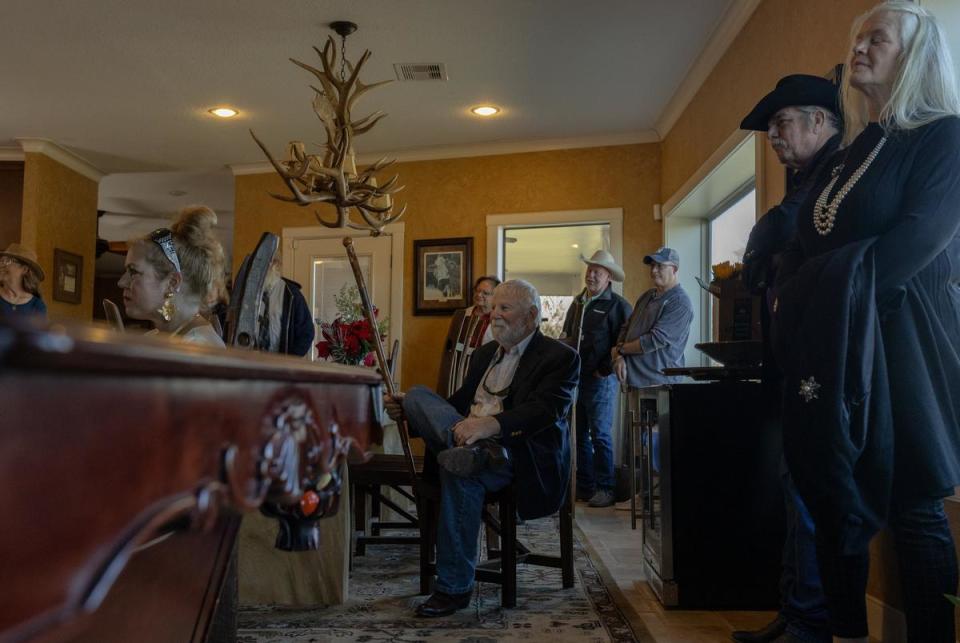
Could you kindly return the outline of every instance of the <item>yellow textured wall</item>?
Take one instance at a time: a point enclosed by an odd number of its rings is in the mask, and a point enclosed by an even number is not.
[[[474,274],[481,274],[486,261],[486,215],[618,207],[624,210],[625,297],[632,299],[649,286],[648,275],[642,264],[642,256],[659,245],[662,235],[660,223],[653,220],[652,206],[659,201],[659,144],[645,144],[402,163],[395,167],[405,188],[397,197],[396,202],[409,204],[405,221],[403,385],[425,384],[433,387],[436,382],[442,344],[450,318],[412,315],[413,279],[413,240],[468,236],[474,238]],[[283,192],[283,185],[274,174],[237,176],[236,182],[234,245],[234,271],[253,248],[264,230],[279,233],[283,227],[316,225],[311,209],[288,205],[270,198],[268,192]]]
[[[738,126],[742,119],[763,95],[771,91],[781,77],[793,73],[826,74],[835,64],[843,61],[847,52],[849,31],[854,18],[876,4],[878,0],[765,0],[758,7],[662,142],[661,175],[661,194],[666,201],[685,183]],[[767,168],[774,167],[774,163],[765,163]],[[778,194],[774,189],[768,198]],[[779,202],[774,198],[768,205]]]
[[[96,216],[98,192],[97,183],[44,155],[37,153],[27,153],[25,158],[21,231],[22,243],[35,249],[47,277],[41,285],[43,298],[48,308],[49,319],[53,321],[91,321],[97,220]],[[83,257],[81,302],[77,305],[53,300],[53,264],[55,247]]]

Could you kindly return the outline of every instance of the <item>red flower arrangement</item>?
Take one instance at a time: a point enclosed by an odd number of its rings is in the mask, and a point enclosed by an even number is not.
[[[320,328],[323,339],[316,344],[318,357],[344,364],[374,366],[376,362],[374,332],[368,320],[364,317],[358,300],[359,296],[355,287],[344,287],[335,299],[340,314],[332,323],[321,322]],[[386,321],[378,321],[377,328],[382,340],[386,338]],[[374,314],[377,318],[380,312],[374,306]]]

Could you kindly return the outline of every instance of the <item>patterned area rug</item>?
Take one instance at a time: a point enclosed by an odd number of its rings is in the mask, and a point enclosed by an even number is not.
[[[413,616],[413,608],[426,597],[418,596],[418,549],[413,546],[368,546],[366,556],[355,558],[350,580],[350,600],[342,606],[311,609],[296,609],[268,606],[242,609],[239,616],[238,643],[386,642],[453,641],[468,643],[503,641],[550,640],[554,642],[628,642],[652,640],[625,604],[600,563],[595,563],[579,537],[575,537],[576,584],[572,589],[562,589],[560,570],[526,565],[518,567],[518,600],[516,608],[501,610],[499,586],[480,583],[471,607],[447,618],[425,619]],[[517,527],[521,540],[538,553],[556,554],[559,549],[558,532],[553,518],[527,522]]]

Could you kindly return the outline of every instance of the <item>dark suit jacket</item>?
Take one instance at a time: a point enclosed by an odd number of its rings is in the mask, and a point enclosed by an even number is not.
[[[495,416],[501,427],[499,441],[509,449],[518,490],[518,514],[526,520],[553,514],[558,510],[567,492],[571,465],[568,414],[575,395],[579,374],[580,359],[573,349],[556,340],[544,336],[537,330],[521,358],[503,405],[505,410]],[[463,386],[447,400],[463,415],[468,415],[477,389],[499,346],[496,342],[490,342],[475,351]]]

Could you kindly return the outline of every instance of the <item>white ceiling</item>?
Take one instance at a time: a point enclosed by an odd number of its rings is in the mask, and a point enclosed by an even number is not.
[[[95,0],[3,0],[4,37],[0,40],[0,74],[5,89],[0,96],[0,146],[12,146],[20,136],[53,139],[104,172],[203,171],[264,160],[247,132],[250,127],[279,154],[289,139],[319,140],[322,134],[310,107],[312,77],[287,59],[318,62],[310,46],[324,43],[330,20],[345,19],[359,23],[361,29],[347,40],[348,57],[355,60],[365,47],[374,52],[361,77],[366,83],[394,77],[394,62],[443,62],[450,76],[447,82],[396,82],[363,96],[355,113],[384,109],[390,116],[356,142],[358,151],[367,155],[433,147],[596,137],[614,141],[656,139],[655,125],[727,11],[740,10],[738,0],[399,0]],[[501,117],[484,121],[468,115],[469,106],[488,101],[504,107]],[[224,102],[238,107],[241,117],[228,121],[213,119],[204,110]]]

